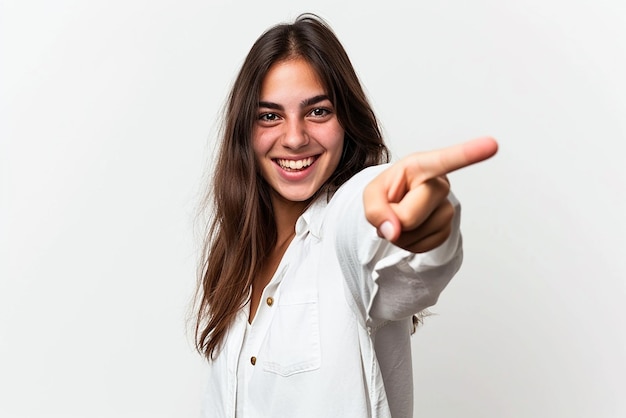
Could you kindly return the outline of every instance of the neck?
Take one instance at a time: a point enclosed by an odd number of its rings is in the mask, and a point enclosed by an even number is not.
[[[281,246],[285,241],[289,241],[295,234],[295,225],[297,220],[305,210],[309,203],[308,201],[298,202],[287,201],[280,196],[273,194],[272,200],[275,222],[277,230],[277,240],[276,245]]]

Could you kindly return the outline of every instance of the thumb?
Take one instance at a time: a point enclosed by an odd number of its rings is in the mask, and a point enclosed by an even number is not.
[[[398,239],[401,233],[401,226],[400,221],[393,209],[394,203],[389,202],[387,195],[386,189],[382,187],[381,183],[374,180],[365,188],[363,195],[365,214],[367,221],[375,227],[379,236],[393,242]]]
[[[399,237],[401,230],[399,222],[395,222],[392,220],[385,220],[377,229],[378,235],[386,239],[391,242],[395,241]],[[397,218],[393,219],[397,221]]]

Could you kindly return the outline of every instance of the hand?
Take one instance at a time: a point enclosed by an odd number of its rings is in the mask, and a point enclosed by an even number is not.
[[[498,144],[494,139],[486,137],[434,151],[414,153],[395,163],[371,181],[366,187],[364,193],[364,203],[366,219],[378,229],[378,234],[398,246],[414,253],[425,252],[435,248],[443,243],[451,233],[451,221],[454,215],[454,209],[447,198],[450,187],[446,174],[489,158],[497,152]]]

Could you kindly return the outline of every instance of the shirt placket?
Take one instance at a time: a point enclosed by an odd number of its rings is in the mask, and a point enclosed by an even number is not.
[[[228,346],[227,354],[227,369],[228,373],[227,380],[229,382],[228,391],[230,401],[229,403],[230,407],[227,415],[234,418],[236,415],[237,389],[237,374],[239,359],[239,354],[243,348],[244,339],[246,328],[246,324],[249,313],[249,307],[246,307],[238,312],[235,318],[235,322],[229,331],[227,342]]]
[[[243,389],[247,391],[251,380],[263,360],[257,355],[260,351],[271,324],[279,297],[280,288],[280,284],[287,270],[286,262],[277,272],[270,283],[266,287],[262,293],[261,302],[258,307],[253,321],[250,327],[248,328],[244,346],[242,347],[239,367],[245,368],[243,375],[245,376],[246,382],[240,382]],[[243,413],[244,417],[252,416],[248,403],[244,403],[243,408]]]

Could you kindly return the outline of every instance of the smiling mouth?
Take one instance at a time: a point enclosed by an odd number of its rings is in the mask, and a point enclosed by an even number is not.
[[[300,171],[305,169],[312,165],[319,156],[314,156],[306,158],[297,160],[285,159],[275,159],[274,161],[283,169],[287,171]]]

